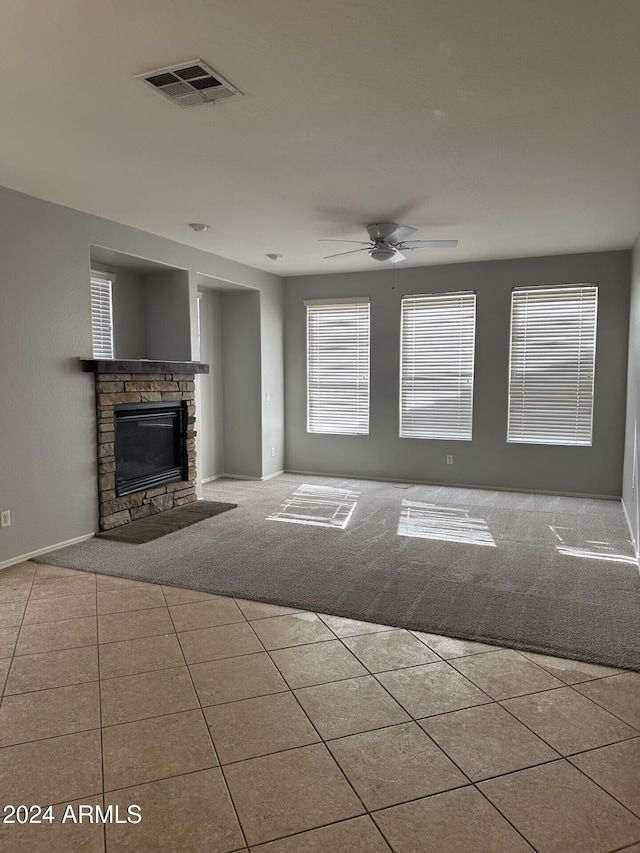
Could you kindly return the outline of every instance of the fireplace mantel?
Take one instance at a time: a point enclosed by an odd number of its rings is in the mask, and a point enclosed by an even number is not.
[[[203,374],[209,373],[209,365],[204,363],[189,361],[167,361],[140,359],[133,360],[123,359],[112,360],[85,358],[80,357],[82,371],[100,374]]]

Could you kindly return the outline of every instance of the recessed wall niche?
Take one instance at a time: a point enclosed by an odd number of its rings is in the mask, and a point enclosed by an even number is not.
[[[188,271],[97,246],[90,246],[91,269],[115,274],[112,290],[114,357],[118,359],[144,359],[178,361],[187,361],[191,359],[190,313]],[[90,284],[87,279],[87,293]]]

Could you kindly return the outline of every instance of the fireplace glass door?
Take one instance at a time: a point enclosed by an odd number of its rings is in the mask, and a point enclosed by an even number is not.
[[[183,404],[172,403],[126,404],[115,407],[115,418],[116,495],[121,496],[185,479],[185,416]]]

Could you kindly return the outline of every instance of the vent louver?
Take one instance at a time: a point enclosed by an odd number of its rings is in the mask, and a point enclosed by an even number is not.
[[[197,59],[134,76],[182,107],[189,107],[207,103],[211,103],[241,93],[233,86],[210,67],[201,60]]]

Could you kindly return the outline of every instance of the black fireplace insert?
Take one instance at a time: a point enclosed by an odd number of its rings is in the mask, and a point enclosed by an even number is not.
[[[121,496],[186,479],[186,432],[187,416],[184,402],[177,401],[124,404],[114,406],[115,426],[115,451],[116,469],[115,476],[116,496]]]

